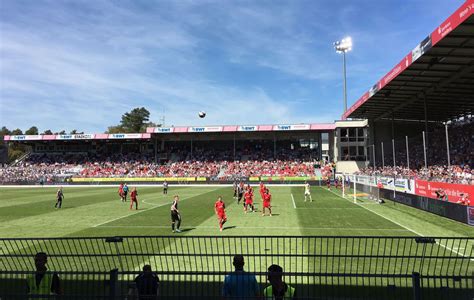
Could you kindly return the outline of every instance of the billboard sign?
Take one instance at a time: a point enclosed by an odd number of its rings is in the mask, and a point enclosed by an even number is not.
[[[170,127],[156,127],[155,129],[154,127],[154,132],[157,133],[170,133],[174,132],[174,128]]]
[[[437,190],[441,189],[445,191],[448,197],[448,201],[455,203],[461,200],[462,194],[468,194],[470,199],[470,205],[474,205],[473,197],[474,195],[474,185],[451,184],[451,183],[436,182],[420,180],[415,180],[415,191],[416,195],[437,199],[436,192]]]
[[[9,136],[9,140],[12,141],[19,141],[36,140],[42,140],[42,135],[12,135],[14,136]],[[7,140],[6,138],[5,140]]]
[[[207,126],[205,127],[190,127],[188,128],[188,132],[197,132],[195,133],[204,132],[219,132],[223,131],[223,127],[221,126]]]
[[[237,131],[246,131],[244,132],[256,131],[258,130],[258,126],[254,126],[244,125],[242,126],[238,126]]]

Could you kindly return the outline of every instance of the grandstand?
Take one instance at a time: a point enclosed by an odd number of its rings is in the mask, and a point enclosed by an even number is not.
[[[329,124],[242,125],[156,127],[148,128],[145,133],[5,136],[5,142],[26,144],[30,151],[19,160],[0,170],[0,184],[15,186],[0,188],[6,199],[1,199],[0,244],[0,298],[23,299],[26,294],[21,290],[27,276],[34,274],[32,256],[39,251],[49,252],[51,270],[58,272],[64,283],[64,299],[134,299],[129,286],[144,264],[150,264],[160,277],[162,299],[221,299],[222,279],[232,268],[232,255],[243,254],[247,262],[246,270],[256,274],[259,287],[267,286],[267,267],[274,263],[282,264],[286,282],[297,288],[299,299],[472,299],[474,287],[474,155],[473,151],[474,129],[474,1],[467,1],[355,103],[339,120]],[[272,190],[274,214],[271,218],[245,213],[232,197],[231,183],[235,180],[253,184],[263,181]],[[160,186],[164,180],[171,182],[170,193],[182,196],[183,230],[181,235],[169,232],[170,197],[162,193]],[[121,181],[139,187],[140,211],[130,211],[117,200],[116,189]],[[219,195],[224,195],[229,219],[226,229],[219,236],[212,204]],[[65,209],[52,211],[51,199],[60,183],[65,189]],[[314,202],[303,202],[303,181],[311,182]],[[330,186],[336,177],[343,180],[342,186]],[[386,202],[381,206],[372,198],[376,196]],[[17,187],[22,184],[35,185],[28,188]]]

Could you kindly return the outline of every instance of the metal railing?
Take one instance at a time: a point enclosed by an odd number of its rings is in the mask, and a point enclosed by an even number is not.
[[[222,284],[226,274],[233,271],[232,260],[234,255],[243,254],[245,261],[245,270],[255,274],[261,290],[268,285],[266,273],[269,265],[278,264],[284,269],[284,281],[297,289],[298,299],[420,299],[428,296],[432,299],[472,299],[474,265],[473,238],[381,237],[276,237],[236,236],[220,237],[157,236],[153,237],[63,238],[27,239],[0,239],[0,299],[25,299],[27,291],[25,279],[35,273],[33,258],[36,252],[48,253],[48,269],[60,276],[64,299],[134,299],[131,292],[134,279],[145,264],[149,264],[160,279],[160,299],[221,299]]]

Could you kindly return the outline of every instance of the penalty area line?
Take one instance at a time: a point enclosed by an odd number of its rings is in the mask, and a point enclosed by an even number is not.
[[[294,198],[292,193],[291,192],[291,197],[294,209],[295,208],[296,209],[297,208],[295,202]]]
[[[360,203],[355,203],[350,200],[345,198],[338,194],[330,190],[328,191],[339,197],[346,200],[355,205],[362,207],[367,210],[391,222],[419,236],[423,237],[426,236],[404,225],[373,210],[363,205],[358,204]],[[437,245],[438,245],[460,256],[468,258],[467,257],[469,256],[466,256],[458,251],[455,250],[441,243],[442,242],[435,241]],[[474,261],[474,259],[470,259],[470,261]]]
[[[167,203],[164,203],[160,205],[157,205],[147,209],[136,212],[135,213],[122,216],[109,220],[106,221],[92,226],[92,228],[94,228],[116,221],[127,217],[134,216],[138,214],[152,210],[156,208],[171,204],[171,202]],[[151,204],[146,203],[149,205]]]
[[[333,230],[356,231],[394,231],[405,232],[405,229],[391,228],[384,228],[386,229],[378,228],[361,228],[325,227],[301,227],[297,226],[293,227],[275,226],[257,226],[259,227],[251,226],[236,226],[235,229],[252,229],[287,230],[298,230],[302,229],[319,230]],[[161,225],[106,225],[101,227],[110,228],[163,228],[165,229],[170,228],[170,225],[165,226]],[[188,229],[218,229],[218,226],[194,226],[184,226],[181,228]]]

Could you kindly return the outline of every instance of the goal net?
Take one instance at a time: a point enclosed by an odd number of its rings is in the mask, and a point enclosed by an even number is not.
[[[377,187],[378,183],[377,177],[357,175],[344,175],[346,183],[343,187],[343,196],[354,201],[354,203],[384,203],[380,195],[380,189]]]

